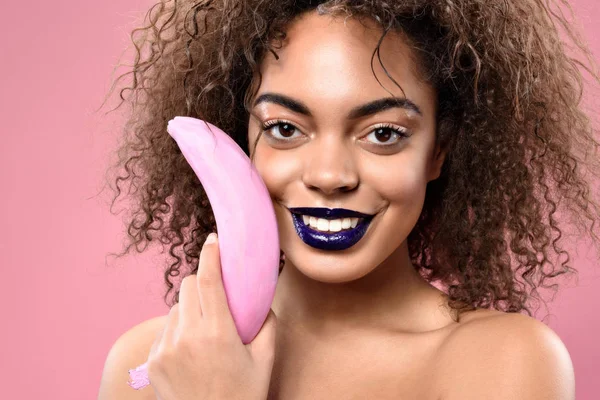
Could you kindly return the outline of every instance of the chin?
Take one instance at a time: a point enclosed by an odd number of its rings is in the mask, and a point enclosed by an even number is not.
[[[293,244],[294,249],[290,249],[286,254],[286,264],[284,268],[293,268],[305,276],[313,280],[325,283],[342,283],[354,281],[372,272],[378,264],[377,260],[347,251],[340,251],[336,252],[319,250],[310,247],[305,244],[297,237],[298,243]],[[375,250],[370,254],[378,254]]]

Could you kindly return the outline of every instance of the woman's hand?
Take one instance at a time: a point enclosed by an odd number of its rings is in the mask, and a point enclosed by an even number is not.
[[[191,275],[184,278],[181,285],[178,303],[171,308],[166,326],[159,334],[152,346],[148,359],[148,376],[158,400],[265,400],[268,393],[274,358],[276,323],[276,317],[272,309],[255,339],[247,345],[242,344],[229,309],[221,275],[219,248],[218,244],[207,239],[201,251],[197,276]]]

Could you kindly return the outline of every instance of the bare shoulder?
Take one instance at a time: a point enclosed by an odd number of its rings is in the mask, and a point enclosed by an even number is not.
[[[156,397],[151,385],[139,390],[132,389],[127,383],[129,379],[128,370],[145,363],[152,345],[158,333],[166,324],[167,316],[159,316],[142,322],[123,333],[115,342],[109,351],[106,359],[99,389],[98,400],[155,400]]]
[[[507,313],[491,310],[476,310],[465,317],[456,329],[449,334],[440,351],[438,377],[443,400],[486,398],[490,400],[514,398],[525,399],[569,400],[575,398],[574,372],[570,356],[564,344],[555,332],[542,322],[523,314]]]

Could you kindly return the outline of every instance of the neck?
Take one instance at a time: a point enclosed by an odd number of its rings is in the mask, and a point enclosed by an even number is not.
[[[304,331],[321,337],[346,332],[350,329],[403,332],[420,332],[438,329],[451,323],[452,319],[448,309],[444,306],[445,294],[425,281],[415,269],[408,255],[408,250],[405,242],[389,258],[366,275],[353,281],[341,283],[327,283],[314,280],[306,276],[294,266],[288,258],[279,279],[272,308],[277,316],[279,325]]]

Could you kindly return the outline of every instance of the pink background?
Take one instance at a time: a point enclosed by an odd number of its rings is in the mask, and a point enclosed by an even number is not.
[[[119,129],[118,114],[95,113],[109,87],[111,72],[121,53],[129,44],[128,33],[152,2],[145,0],[107,0],[99,2],[65,0],[56,2],[9,2],[3,5],[3,22],[0,26],[2,41],[0,69],[0,113],[3,129],[0,150],[0,208],[5,214],[0,240],[0,261],[4,285],[0,291],[3,322],[0,337],[0,380],[3,399],[96,399],[104,361],[108,351],[118,336],[137,323],[169,311],[161,299],[165,289],[161,269],[165,257],[155,249],[142,256],[131,256],[117,262],[105,257],[107,253],[120,251],[124,233],[121,216],[115,217],[108,212],[109,190],[96,197],[102,186],[102,178]],[[580,268],[580,282],[578,287],[573,283],[564,288],[550,306],[552,314],[549,324],[562,338],[569,350],[575,366],[578,400],[600,398],[596,384],[600,370],[600,346],[597,341],[600,331],[600,282],[597,268],[583,246],[579,256],[574,254],[574,264]],[[573,3],[586,37],[596,55],[600,54],[600,6],[596,0],[578,0]],[[126,206],[118,202],[117,210]]]

